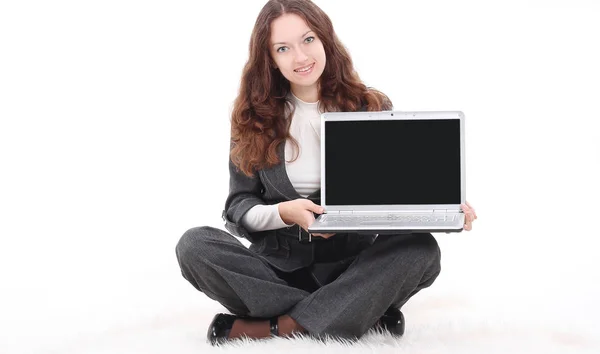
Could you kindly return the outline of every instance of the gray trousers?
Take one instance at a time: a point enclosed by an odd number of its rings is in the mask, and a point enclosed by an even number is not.
[[[428,233],[396,235],[379,235],[373,244],[351,259],[344,271],[331,282],[322,286],[316,282],[310,283],[310,271],[307,267],[287,274],[271,266],[265,258],[247,248],[233,236],[222,230],[210,227],[196,227],[185,232],[176,246],[176,255],[184,278],[210,298],[219,302],[231,312],[238,315],[265,318],[287,314],[315,336],[328,335],[350,339],[358,339],[373,326],[389,307],[401,308],[410,297],[433,283],[440,271],[440,250],[434,237]]]

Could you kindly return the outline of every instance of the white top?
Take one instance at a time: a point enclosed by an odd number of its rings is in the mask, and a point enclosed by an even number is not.
[[[322,112],[319,111],[318,102],[314,103],[305,102],[290,93],[290,97],[295,108],[290,128],[290,133],[298,142],[300,149],[297,159],[293,162],[287,162],[295,158],[294,145],[287,141],[285,147],[285,168],[289,179],[292,185],[301,196],[306,197],[320,188],[320,116]],[[244,227],[250,232],[270,230],[293,226],[284,223],[280,216],[277,203],[272,205],[257,205],[253,207],[243,216],[241,221]]]

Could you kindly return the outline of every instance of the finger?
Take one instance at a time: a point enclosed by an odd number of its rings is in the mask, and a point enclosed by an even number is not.
[[[469,211],[468,215],[467,213],[468,218],[468,222],[471,223],[474,221],[474,213],[471,211]]]
[[[462,209],[464,214],[464,218],[465,224],[469,221],[471,220],[472,214],[471,210],[465,204],[461,204],[461,209]]]
[[[308,228],[315,222],[315,218],[313,214],[310,212],[305,212],[304,214],[306,215],[304,219],[304,221],[303,225],[307,226],[306,227],[302,226],[305,230],[307,232],[308,232]]]
[[[467,220],[472,221],[476,219],[476,215],[474,212],[474,210],[465,204],[461,204],[461,208],[462,208],[465,214],[465,218],[466,222]]]
[[[475,210],[471,205],[471,204],[466,201],[465,202],[469,208],[470,208],[474,215],[474,219],[477,219],[477,216]]]
[[[315,203],[308,199],[302,199],[302,203],[301,205],[308,210],[309,210],[316,205]]]
[[[469,212],[469,208],[464,204],[461,204],[461,209],[465,215],[465,221]]]
[[[466,220],[464,227],[464,228],[466,231],[470,231],[472,228],[472,222],[470,220]]]
[[[327,238],[331,237],[333,235],[335,234],[328,234],[330,233],[325,234],[319,233],[313,233],[312,236],[318,237]]]
[[[311,205],[308,206],[308,210],[312,211],[313,212],[318,214],[322,214],[324,211],[324,207],[323,209],[320,205],[314,204],[311,200]]]

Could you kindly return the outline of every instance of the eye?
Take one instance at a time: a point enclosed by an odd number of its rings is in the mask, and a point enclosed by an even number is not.
[[[315,39],[315,37],[311,36],[309,38],[308,36],[305,40],[305,42],[310,43],[314,41]]]
[[[276,52],[281,53],[285,52],[286,51],[287,51],[288,47],[282,46],[284,47],[281,47],[277,48]],[[283,50],[284,48],[285,50]]]

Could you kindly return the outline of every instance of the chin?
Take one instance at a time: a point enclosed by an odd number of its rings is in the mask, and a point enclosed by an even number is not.
[[[303,80],[298,80],[298,78],[294,76],[293,80],[287,80],[291,83],[296,85],[299,86],[309,87],[314,85],[318,83],[321,77],[320,73],[319,75],[315,75],[310,77]]]
[[[309,87],[316,85],[318,81],[318,77],[317,79],[313,79],[309,81],[292,81],[290,82],[298,86]]]

